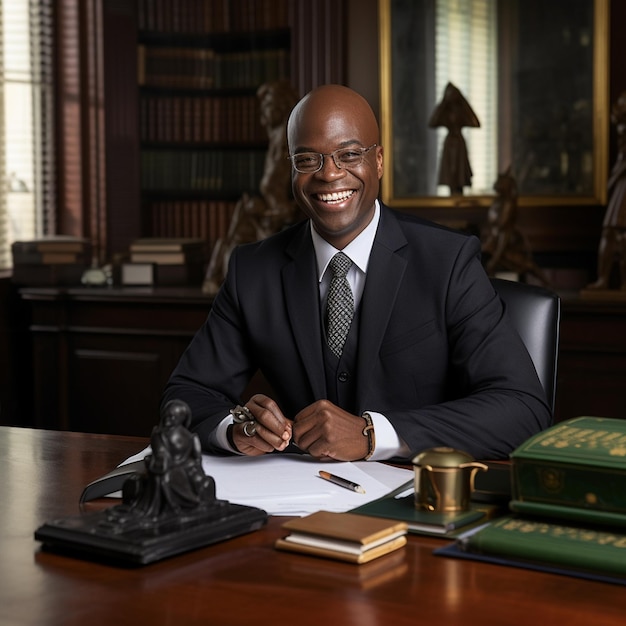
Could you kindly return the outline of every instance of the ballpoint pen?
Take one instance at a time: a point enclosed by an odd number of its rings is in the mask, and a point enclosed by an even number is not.
[[[323,479],[340,486],[359,493],[365,494],[364,488],[358,484],[325,471],[319,471],[319,476]]]

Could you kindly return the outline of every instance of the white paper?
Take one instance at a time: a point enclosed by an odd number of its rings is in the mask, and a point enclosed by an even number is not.
[[[204,472],[215,479],[217,498],[233,503],[259,507],[271,515],[302,516],[321,510],[344,512],[381,497],[412,479],[413,471],[374,462],[322,462],[306,455],[284,454],[272,454],[257,457],[239,456],[221,456],[203,455],[202,460]],[[366,493],[360,494],[329,482],[319,477],[319,470],[326,471],[361,485]],[[124,461],[122,465],[145,457],[150,451],[149,447]]]

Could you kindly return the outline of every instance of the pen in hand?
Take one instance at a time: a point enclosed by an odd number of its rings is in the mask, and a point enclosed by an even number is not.
[[[323,479],[335,484],[356,492],[358,493],[365,494],[364,488],[358,484],[325,471],[319,471],[319,476]]]

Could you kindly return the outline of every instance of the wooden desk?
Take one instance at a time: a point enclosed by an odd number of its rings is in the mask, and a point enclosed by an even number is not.
[[[280,535],[283,518],[272,518],[266,529],[142,568],[124,569],[43,552],[33,538],[34,530],[45,521],[79,513],[78,500],[83,486],[143,447],[148,441],[142,438],[58,432],[2,427],[0,431],[0,624],[57,626],[165,624],[178,626],[260,624],[395,626],[422,624],[504,626],[551,624],[621,626],[624,622],[626,595],[624,587],[486,564],[434,557],[432,551],[442,540],[410,536],[407,548],[362,567],[273,550],[273,541]]]

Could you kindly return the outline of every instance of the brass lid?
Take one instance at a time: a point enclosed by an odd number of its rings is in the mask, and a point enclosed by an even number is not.
[[[473,457],[466,453],[450,447],[435,447],[421,452],[412,459],[413,465],[446,468],[453,468],[474,462]]]

